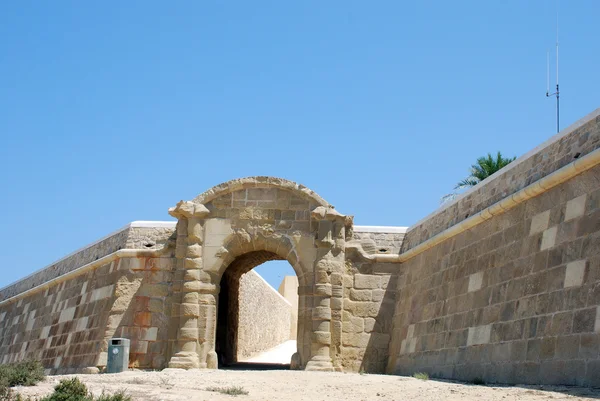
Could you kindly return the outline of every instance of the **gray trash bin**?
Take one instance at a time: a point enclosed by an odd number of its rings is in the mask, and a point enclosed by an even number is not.
[[[128,369],[129,356],[130,348],[130,340],[125,338],[112,338],[109,342],[108,350],[107,367],[106,373],[117,373],[129,370]]]

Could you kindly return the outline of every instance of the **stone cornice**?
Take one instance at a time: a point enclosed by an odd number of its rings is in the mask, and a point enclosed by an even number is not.
[[[120,258],[151,257],[159,257],[167,251],[167,247],[153,250],[129,249],[122,249],[66,273],[13,296],[4,300],[0,301],[0,306],[5,304],[14,302],[18,300],[61,283],[64,281],[74,278],[91,270]]]

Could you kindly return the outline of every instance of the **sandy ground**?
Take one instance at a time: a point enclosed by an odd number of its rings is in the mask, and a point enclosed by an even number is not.
[[[123,389],[136,400],[156,401],[163,400],[249,400],[341,400],[348,401],[371,400],[408,400],[431,401],[446,400],[465,401],[498,400],[507,401],[520,400],[524,401],[545,400],[579,400],[600,398],[600,390],[569,387],[507,387],[477,386],[431,380],[424,381],[408,377],[346,373],[325,373],[282,370],[260,371],[226,370],[204,370],[188,371],[168,369],[161,372],[132,371],[116,374],[78,375],[96,395],[105,390],[110,393]],[[17,388],[22,394],[38,397],[50,393],[53,387],[60,379],[73,376],[51,376],[35,387]],[[207,390],[211,386],[225,387],[232,386],[240,386],[249,391],[247,395],[231,396]]]
[[[291,360],[292,355],[296,352],[297,348],[296,340],[289,340],[260,354],[245,360],[244,362],[261,363],[289,364]]]

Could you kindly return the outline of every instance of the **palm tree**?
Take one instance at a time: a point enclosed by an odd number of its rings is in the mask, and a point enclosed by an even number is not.
[[[454,188],[455,192],[444,196],[442,199],[442,203],[456,198],[459,194],[455,191],[459,191],[467,188],[471,188],[495,173],[516,159],[516,157],[508,158],[504,158],[499,151],[495,159],[490,153],[485,157],[478,158],[476,164],[473,164],[470,169],[470,176],[458,183]]]

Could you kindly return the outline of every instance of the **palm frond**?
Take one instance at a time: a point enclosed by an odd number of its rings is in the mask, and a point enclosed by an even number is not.
[[[501,152],[497,152],[495,158],[490,152],[485,156],[478,158],[475,164],[471,165],[469,170],[470,176],[458,183],[454,188],[454,190],[461,190],[472,187],[489,177],[515,160],[517,157],[507,158],[502,156]],[[455,198],[459,195],[455,192],[442,197],[441,202],[444,203]]]
[[[473,176],[471,176],[459,182],[454,188],[455,190],[459,190],[472,187],[478,184],[480,181],[477,177]]]

